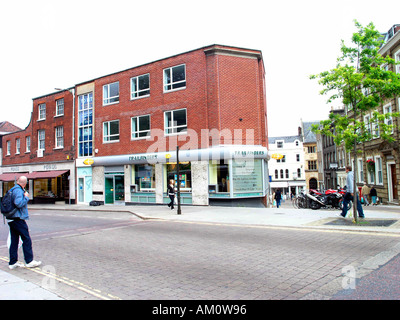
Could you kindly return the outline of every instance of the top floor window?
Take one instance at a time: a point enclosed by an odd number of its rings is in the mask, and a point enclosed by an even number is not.
[[[64,98],[57,100],[56,101],[56,116],[60,116],[64,115]]]
[[[394,54],[394,56],[395,62],[400,63],[400,50],[398,51]],[[398,63],[395,67],[395,69],[396,73],[400,73],[400,66]]]
[[[281,141],[277,141],[276,144],[277,144],[277,148],[283,148],[283,143],[285,142]]]
[[[38,109],[39,109],[38,120],[45,120],[46,118],[46,104],[39,104]]]
[[[307,149],[308,153],[316,153],[316,147],[314,146],[308,146]]]
[[[131,78],[131,99],[134,99],[149,96],[150,94],[150,76],[149,74],[145,74],[140,76]]]
[[[115,83],[108,84],[103,86],[103,105],[107,105],[117,103],[119,102],[119,82],[115,82]]]
[[[175,90],[180,89],[184,89],[186,86],[186,69],[185,65],[181,65],[173,67],[172,67],[165,69],[164,70],[164,92],[172,91]]]

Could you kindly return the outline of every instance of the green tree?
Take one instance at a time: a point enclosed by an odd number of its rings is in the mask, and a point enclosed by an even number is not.
[[[378,123],[380,138],[393,142],[392,134],[393,125],[387,125],[383,120],[400,115],[396,113],[389,113],[383,114],[378,111],[378,107],[383,105],[386,100],[394,98],[400,94],[400,75],[388,70],[387,66],[397,64],[390,56],[383,56],[378,52],[384,42],[372,22],[364,27],[355,20],[355,25],[358,31],[352,34],[352,46],[347,46],[342,39],[341,50],[341,55],[337,60],[336,68],[315,75],[311,75],[309,79],[318,79],[319,84],[323,86],[322,95],[328,95],[328,104],[336,100],[346,107],[347,111],[343,114],[330,114],[328,119],[313,127],[314,132],[333,137],[336,144],[341,146],[342,142],[348,152],[352,150],[354,160],[356,159],[357,145],[373,138],[375,133],[365,128],[369,123],[364,123],[363,116],[366,112],[373,112],[371,123]],[[356,173],[354,175],[354,205],[356,202]],[[355,204],[353,209],[354,222],[357,222],[357,212]],[[357,161],[354,161],[353,172],[357,173]]]

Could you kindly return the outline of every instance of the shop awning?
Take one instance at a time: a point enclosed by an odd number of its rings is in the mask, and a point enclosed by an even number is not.
[[[54,171],[48,171],[38,172],[40,171],[30,173],[28,176],[28,179],[39,179],[54,178],[59,176],[69,171],[67,170],[56,170]]]
[[[26,173],[2,173],[4,174],[0,174],[0,181],[9,182],[15,181],[17,179],[21,176],[26,175],[24,176],[28,176],[28,174]]]

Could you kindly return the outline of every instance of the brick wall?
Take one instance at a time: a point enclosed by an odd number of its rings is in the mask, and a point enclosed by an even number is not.
[[[75,156],[75,150],[72,144],[73,95],[68,91],[61,91],[56,93],[33,99],[33,109],[29,125],[23,130],[18,132],[3,136],[4,151],[3,154],[3,166],[12,165],[19,165],[33,163],[40,163],[60,161],[66,161],[69,155],[69,160],[73,160]],[[64,126],[64,148],[60,149],[55,149],[55,128],[58,126]],[[45,149],[43,157],[37,157],[38,143],[38,130],[45,129]],[[64,98],[64,116],[56,116],[56,100]],[[46,105],[46,116],[45,120],[38,120],[39,114],[38,106],[44,102]],[[26,152],[26,137],[31,136],[31,145],[30,152]],[[6,156],[6,145],[7,141],[11,141],[11,156]],[[20,154],[16,154],[16,139],[20,138]]]

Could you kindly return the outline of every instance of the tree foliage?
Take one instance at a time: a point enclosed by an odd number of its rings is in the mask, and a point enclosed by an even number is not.
[[[381,35],[372,23],[364,27],[355,20],[355,25],[359,30],[352,35],[352,46],[347,46],[342,39],[341,50],[341,55],[337,60],[336,68],[309,77],[313,79],[318,79],[319,84],[324,87],[319,94],[328,95],[327,104],[337,100],[347,107],[347,113],[340,115],[331,113],[328,119],[313,127],[314,132],[321,133],[333,137],[337,145],[344,143],[346,150],[351,150],[356,143],[367,141],[373,138],[376,133],[365,129],[373,123],[379,125],[379,136],[386,140],[393,141],[392,135],[393,125],[388,125],[384,120],[400,115],[396,113],[380,113],[377,107],[382,106],[384,102],[395,97],[400,94],[400,75],[389,70],[388,66],[397,64],[390,56],[383,56],[378,52],[382,45]],[[373,113],[369,123],[365,123],[362,116],[367,113]]]

